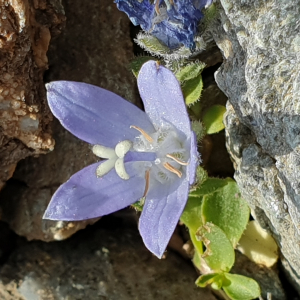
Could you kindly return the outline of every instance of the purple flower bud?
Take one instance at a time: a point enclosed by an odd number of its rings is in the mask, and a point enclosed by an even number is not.
[[[195,45],[194,40],[199,22],[203,16],[201,10],[212,3],[212,0],[142,0],[115,0],[118,9],[126,13],[134,25],[140,25],[142,29],[150,33],[159,39],[163,43],[172,49],[182,46],[182,44],[189,48],[193,48]]]

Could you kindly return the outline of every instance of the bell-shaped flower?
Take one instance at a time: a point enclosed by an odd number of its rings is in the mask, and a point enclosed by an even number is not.
[[[53,113],[67,130],[79,138],[93,145],[92,151],[97,156],[106,159],[89,166],[74,174],[67,182],[60,186],[53,196],[44,216],[45,219],[71,221],[88,219],[106,215],[126,207],[142,199],[144,206],[139,222],[139,230],[147,248],[158,257],[162,256],[184,208],[188,197],[189,187],[194,181],[198,158],[195,136],[192,130],[179,83],[171,71],[159,65],[154,61],[149,61],[143,65],[138,77],[138,88],[145,107],[145,112],[113,93],[98,87],[83,83],[63,81],[52,82],[47,85],[47,95],[49,105]]]
[[[115,0],[118,9],[126,13],[134,25],[140,25],[143,30],[150,33],[171,49],[177,48],[183,45],[189,48],[193,48],[195,44],[194,42],[194,38],[197,32],[199,22],[203,16],[201,10],[212,3],[212,0],[129,0]]]

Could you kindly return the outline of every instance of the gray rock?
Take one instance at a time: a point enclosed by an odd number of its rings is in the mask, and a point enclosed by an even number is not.
[[[143,300],[157,299],[161,300],[182,299],[188,299],[217,300],[210,290],[197,288],[194,283],[197,275],[192,265],[170,251],[166,259],[160,260],[150,254],[143,244],[137,231],[120,225],[115,229],[98,229],[96,225],[83,232],[78,233],[67,241],[50,243],[34,242],[28,243],[17,249],[0,271],[0,295],[3,300],[17,299],[24,300],[76,300],[89,299],[130,300],[134,299]]]
[[[278,0],[220,0],[220,20],[213,25],[212,32],[215,40],[224,55],[224,62],[216,74],[216,80],[219,86],[229,98],[228,110],[225,118],[227,141],[227,146],[235,165],[235,177],[245,198],[251,206],[253,214],[262,226],[271,230],[279,245],[282,253],[294,271],[295,280],[300,274],[300,235],[299,228],[300,214],[299,161],[300,145],[300,88],[300,60],[299,51],[300,47],[299,28],[300,1]]]

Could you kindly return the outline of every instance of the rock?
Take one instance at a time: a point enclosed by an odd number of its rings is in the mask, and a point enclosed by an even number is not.
[[[295,280],[300,274],[300,235],[299,231],[300,215],[299,161],[300,145],[300,121],[299,110],[300,106],[299,71],[300,58],[299,54],[300,44],[298,25],[300,9],[300,1],[278,0],[238,0],[232,1],[220,0],[218,22],[215,22],[211,29],[214,39],[223,54],[224,62],[216,74],[216,80],[219,86],[229,98],[227,114],[225,118],[227,141],[227,146],[235,165],[235,176],[244,197],[251,207],[254,216],[262,226],[270,230],[273,234],[277,241],[282,253],[294,271]]]
[[[59,32],[64,19],[62,8],[59,1],[37,1],[31,2],[27,0],[8,1],[0,0],[0,75],[1,79],[0,90],[0,189],[4,186],[5,182],[11,177],[18,161],[28,156],[43,153],[53,149],[54,142],[47,127],[52,118],[45,100],[45,93],[43,81],[43,74],[49,64],[46,55],[51,37]]]
[[[92,1],[70,1],[64,1],[67,20],[65,29],[55,40],[51,41],[49,53],[49,70],[46,75],[47,81],[58,80],[65,80],[82,81],[100,86],[116,93],[135,104],[140,105],[140,101],[136,87],[136,80],[127,66],[133,55],[132,43],[130,39],[130,21],[125,14],[117,10],[114,3],[110,0]],[[1,196],[3,199],[0,204],[2,212],[2,219],[9,223],[14,231],[30,240],[37,239],[47,241],[64,239],[68,237],[78,230],[84,228],[88,224],[94,223],[96,219],[79,222],[57,222],[41,220],[48,203],[56,189],[76,172],[99,159],[91,153],[91,146],[75,137],[64,129],[57,120],[53,120],[51,126],[56,144],[54,150],[46,155],[27,158],[19,164],[14,176],[15,181],[8,184]]]
[[[166,259],[160,260],[150,254],[143,244],[137,230],[118,224],[117,228],[112,229],[111,224],[118,222],[110,216],[110,230],[96,225],[78,233],[66,241],[49,243],[35,242],[28,243],[18,248],[3,267],[0,272],[0,295],[3,300],[13,299],[28,300],[53,300],[66,299],[70,300],[93,299],[125,300],[130,299],[148,300],[156,298],[162,300],[183,299],[217,300],[210,290],[197,288],[193,281],[198,277],[190,263],[170,251]]]

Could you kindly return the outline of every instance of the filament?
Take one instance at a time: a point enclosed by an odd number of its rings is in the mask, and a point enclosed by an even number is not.
[[[145,138],[146,139],[151,143],[153,143],[153,138],[149,135],[142,129],[139,127],[132,125],[131,124],[130,128],[133,128],[139,131]]]
[[[167,154],[166,157],[170,158],[176,162],[181,165],[186,166],[188,165],[188,163],[180,160],[174,156],[170,154]]]
[[[147,194],[149,189],[150,177],[150,170],[148,170],[150,169],[146,170],[145,174],[145,178],[146,182],[145,189],[143,195],[143,197],[146,197]]]
[[[166,163],[163,164],[164,167],[171,172],[175,174],[180,178],[182,177],[182,172],[178,170],[178,169],[174,167],[170,164],[166,162]]]

